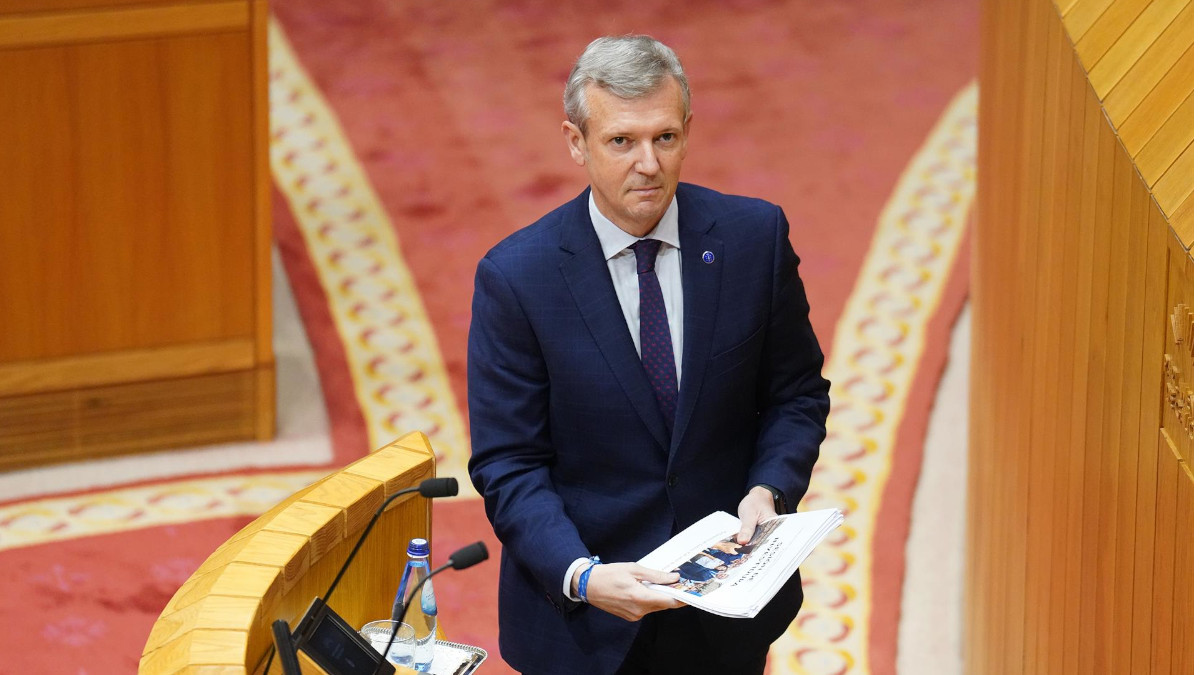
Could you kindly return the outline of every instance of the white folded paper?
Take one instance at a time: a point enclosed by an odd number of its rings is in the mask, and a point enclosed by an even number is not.
[[[843,514],[835,508],[777,516],[760,523],[750,541],[742,546],[735,542],[741,523],[736,516],[723,512],[715,512],[692,525],[638,561],[642,566],[680,574],[679,582],[669,585],[647,584],[649,588],[663,592],[700,609],[722,616],[752,618],[770,601],[800,564],[824,538],[843,522]]]

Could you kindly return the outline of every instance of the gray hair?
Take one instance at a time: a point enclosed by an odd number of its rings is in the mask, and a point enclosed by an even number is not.
[[[686,75],[674,51],[660,42],[646,35],[626,35],[618,37],[602,37],[592,41],[577,60],[568,78],[563,97],[567,119],[585,133],[589,113],[586,98],[586,85],[593,84],[623,99],[636,99],[656,91],[668,75],[674,78],[680,85],[685,120],[690,114],[690,91]]]

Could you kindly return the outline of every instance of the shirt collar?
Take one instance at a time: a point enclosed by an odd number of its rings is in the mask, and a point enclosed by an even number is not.
[[[601,213],[596,204],[593,193],[589,192],[589,211],[593,227],[598,237],[606,260],[612,259],[640,239],[619,228],[619,227]],[[677,249],[680,247],[679,239],[678,207],[676,198],[673,196],[669,206],[656,227],[647,234],[643,239],[656,239]]]

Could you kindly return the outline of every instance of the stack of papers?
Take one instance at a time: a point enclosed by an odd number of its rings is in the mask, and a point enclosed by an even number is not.
[[[760,523],[750,541],[742,546],[735,542],[741,523],[736,516],[723,512],[715,512],[692,525],[640,560],[639,564],[650,568],[680,574],[679,582],[668,585],[647,584],[649,588],[660,591],[698,608],[718,615],[739,618],[754,618],[819,543],[843,522],[843,514],[837,509],[820,510],[777,516]]]

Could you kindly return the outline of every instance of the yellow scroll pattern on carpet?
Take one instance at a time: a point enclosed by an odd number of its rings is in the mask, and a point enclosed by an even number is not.
[[[976,160],[977,85],[971,84],[956,96],[901,176],[880,217],[876,232],[854,288],[837,326],[824,373],[832,384],[828,435],[801,510],[835,507],[846,513],[845,524],[801,566],[806,602],[788,632],[773,645],[770,656],[772,672],[823,675],[869,672],[872,550],[883,491],[890,477],[897,431],[925,344],[927,325],[938,308],[960,246],[975,193]]]
[[[416,286],[406,264],[388,216],[326,101],[298,62],[280,26],[273,20],[269,28],[271,168],[276,184],[288,200],[328,300],[330,313],[342,342],[372,448],[380,447],[407,433],[420,430],[428,436],[437,455],[439,476],[458,478],[462,497],[476,497],[465,470],[469,450],[464,427],[433,330]]]

